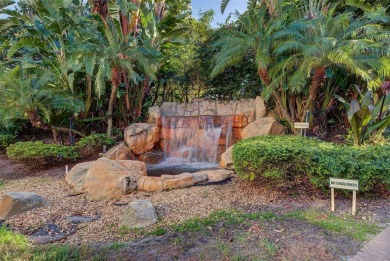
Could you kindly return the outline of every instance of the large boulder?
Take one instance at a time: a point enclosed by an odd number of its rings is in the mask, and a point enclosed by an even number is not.
[[[121,160],[115,161],[104,158],[101,158],[92,164],[87,173],[84,184],[87,199],[92,201],[103,200],[118,199],[124,195],[129,193],[137,188],[140,177],[146,176],[146,166],[144,162],[139,161]]]
[[[105,153],[101,156],[112,160],[131,160],[132,158],[132,154],[131,149],[127,146],[125,142],[121,142],[121,143],[115,146],[110,149]]]
[[[65,175],[65,180],[75,191],[79,193],[83,193],[84,191],[84,184],[85,178],[89,169],[91,166],[95,161],[88,161],[90,162],[85,162],[77,164]]]
[[[258,119],[253,122],[250,123],[242,130],[241,135],[242,139],[245,139],[250,137],[266,135],[283,135],[285,132],[285,128],[273,117],[268,117],[266,118],[262,118]]]
[[[154,124],[142,123],[136,123],[131,125],[124,130],[124,139],[127,145],[131,150],[134,154],[139,155],[143,153],[147,152],[153,149],[154,145],[158,142],[160,138],[159,135],[159,131],[158,127]]]
[[[157,215],[154,207],[149,200],[137,200],[131,202],[124,208],[122,218],[119,226],[123,226],[131,228],[143,228],[157,223]]]
[[[225,152],[221,154],[220,167],[228,169],[233,169],[233,162],[232,157],[233,149],[234,145],[230,147],[225,151]]]
[[[46,200],[37,194],[30,192],[8,192],[0,197],[0,219],[6,219],[14,215],[20,214],[25,212],[36,208],[41,207],[47,204]]]

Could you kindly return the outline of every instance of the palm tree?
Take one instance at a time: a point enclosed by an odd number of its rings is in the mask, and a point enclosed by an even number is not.
[[[308,97],[303,110],[313,110],[318,93],[323,87],[327,73],[336,68],[341,68],[354,75],[366,82],[369,88],[375,88],[381,86],[381,80],[390,75],[390,62],[388,45],[386,43],[390,38],[383,25],[388,19],[382,7],[358,18],[352,11],[345,11],[341,13],[336,13],[336,4],[327,11],[322,13],[317,17],[308,17],[291,23],[282,30],[274,35],[274,55],[280,57],[278,65],[273,68],[272,74],[277,76],[275,82],[279,79],[288,79],[286,84],[289,89],[298,93],[303,91],[306,87],[309,79],[311,79]]]
[[[113,120],[113,114],[114,104],[117,94],[118,88],[122,83],[125,88],[125,101],[127,111],[132,112],[135,107],[134,104],[140,99],[139,94],[138,85],[144,78],[154,74],[156,70],[157,60],[159,53],[151,46],[149,42],[143,40],[140,35],[140,19],[141,1],[136,1],[132,3],[120,1],[114,1],[109,11],[106,1],[95,0],[90,2],[94,13],[98,14],[103,26],[97,27],[101,33],[96,36],[91,37],[90,45],[98,57],[96,63],[98,68],[96,73],[95,88],[99,95],[105,88],[105,82],[108,78],[111,83],[111,91],[108,105],[107,116],[107,135],[111,136]],[[134,119],[138,115],[134,115],[130,118]],[[131,94],[133,99],[129,98]]]
[[[264,4],[252,8],[238,18],[237,26],[233,28],[214,45],[221,50],[215,55],[215,66],[210,77],[214,77],[225,70],[229,66],[233,66],[243,59],[248,53],[253,55],[257,68],[258,74],[264,86],[269,86],[273,82],[268,72],[275,62],[276,58],[273,54],[272,49],[273,40],[272,38],[274,34],[283,28],[287,16],[278,15],[290,7],[283,7],[283,1],[270,0],[272,1],[265,1]],[[293,122],[280,94],[277,90],[271,90],[272,95],[284,118],[291,122]],[[250,7],[257,1],[249,1]]]
[[[53,83],[53,74],[35,67],[31,68],[31,65],[25,64],[20,67],[18,66],[12,69],[3,67],[0,74],[0,97],[2,97],[2,101],[0,104],[0,116],[2,122],[4,123],[18,119],[24,119],[29,120],[34,127],[52,131],[55,141],[57,141],[57,131],[70,132],[68,128],[61,126],[54,126],[59,123],[55,122],[55,118],[66,119],[76,113],[80,112],[83,108],[83,103],[76,97],[70,94],[69,90],[64,90]],[[73,133],[84,136],[82,133],[72,130]]]

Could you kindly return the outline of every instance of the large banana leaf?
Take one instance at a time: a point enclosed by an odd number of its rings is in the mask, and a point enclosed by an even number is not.
[[[369,122],[371,118],[371,114],[369,110],[368,106],[363,106],[360,110],[356,111],[353,115],[350,122],[352,130],[353,139],[355,144],[358,145],[362,144],[363,140],[364,137],[363,137],[362,133],[365,127]]]

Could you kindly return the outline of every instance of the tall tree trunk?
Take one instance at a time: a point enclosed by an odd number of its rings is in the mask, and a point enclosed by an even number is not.
[[[125,96],[126,110],[129,111],[131,110],[129,94],[130,85],[128,79],[127,74],[125,70],[122,70],[122,77],[123,81],[125,84]]]
[[[279,108],[281,112],[283,117],[291,124],[293,124],[293,120],[292,120],[290,115],[287,109],[284,105],[281,97],[279,93],[275,90],[273,90],[272,93],[276,103],[276,106],[279,106]],[[268,70],[267,68],[263,68],[258,70],[259,77],[260,77],[263,83],[267,86],[271,85],[271,81],[268,76]]]
[[[145,76],[145,79],[141,87],[141,91],[138,98],[138,105],[136,111],[135,118],[137,118],[141,116],[142,112],[143,103],[145,95],[148,91],[149,87],[149,76]]]
[[[113,109],[116,96],[117,89],[121,81],[121,71],[118,67],[113,67],[111,70],[111,77],[112,87],[110,96],[108,109],[107,114],[108,119],[107,120],[107,137],[111,137],[112,133],[113,117]]]
[[[92,83],[91,76],[87,74],[86,76],[87,82],[86,95],[86,99],[85,104],[86,102],[85,113],[84,111],[85,115],[86,118],[88,114],[91,106],[92,88]]]
[[[115,100],[117,88],[117,85],[113,85],[112,88],[110,96],[108,109],[107,114],[108,117],[107,122],[107,137],[111,137],[112,133],[113,119],[113,108]]]
[[[315,70],[309,90],[309,96],[307,101],[305,107],[304,111],[311,110],[312,112],[314,108],[314,104],[317,97],[318,90],[320,90],[324,82],[325,70],[324,66]],[[305,114],[304,114],[302,118],[302,120],[304,120]]]
[[[157,84],[155,94],[155,96],[152,103],[152,106],[156,105],[156,103],[158,99],[158,94],[161,83],[161,79],[160,76],[157,80]]]

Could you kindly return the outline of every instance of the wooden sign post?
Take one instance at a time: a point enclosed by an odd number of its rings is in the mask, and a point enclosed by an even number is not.
[[[352,209],[352,215],[356,215],[356,191],[358,191],[358,180],[346,179],[330,178],[331,198],[331,210],[333,213],[335,209],[334,196],[334,189],[336,188],[340,189],[353,190]]]
[[[302,130],[305,130],[304,135],[302,135],[306,137],[306,129],[309,129],[309,122],[295,122],[294,124],[294,128],[297,129],[301,129],[301,136],[302,134]]]

